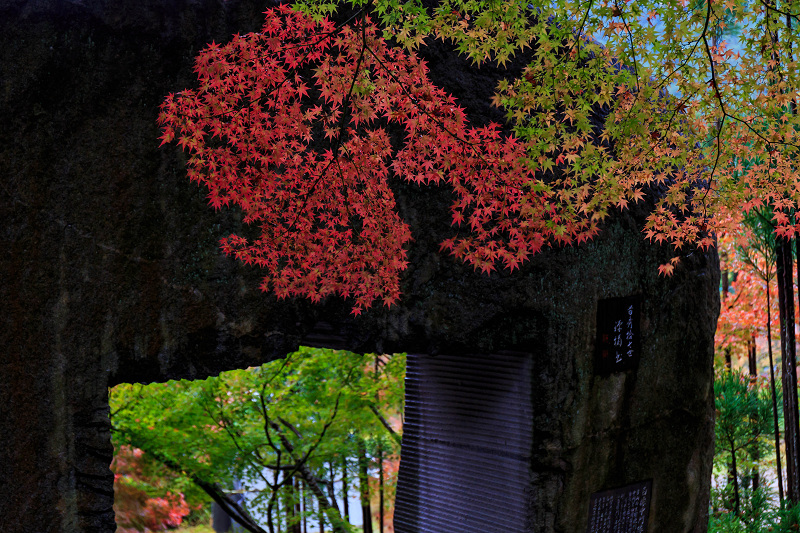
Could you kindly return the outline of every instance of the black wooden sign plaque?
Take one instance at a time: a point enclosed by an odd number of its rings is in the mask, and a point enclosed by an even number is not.
[[[652,488],[652,480],[647,480],[615,489],[598,492],[591,495],[590,499],[588,524],[586,533],[646,533]]]
[[[637,368],[640,357],[640,320],[641,300],[640,296],[631,296],[605,299],[598,301],[597,312],[597,337],[595,355],[595,374],[605,375],[626,370]]]

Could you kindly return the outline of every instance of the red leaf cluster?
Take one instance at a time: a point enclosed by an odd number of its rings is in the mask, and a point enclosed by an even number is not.
[[[143,451],[129,446],[120,446],[111,465],[115,475],[114,490],[115,496],[114,511],[119,533],[129,533],[163,531],[179,526],[190,511],[189,507],[182,494],[177,494],[167,491],[161,496],[150,496],[144,489],[153,480],[143,470]]]
[[[244,222],[260,226],[261,235],[251,241],[235,234],[222,240],[222,250],[246,263],[266,268],[262,289],[274,291],[278,297],[301,296],[316,302],[331,294],[353,298],[356,315],[378,299],[390,306],[400,295],[399,275],[407,266],[405,245],[411,240],[410,230],[400,218],[387,180],[392,176],[420,185],[447,184],[457,195],[452,208],[453,224],[469,230],[443,242],[441,247],[487,273],[499,263],[512,270],[549,242],[584,241],[596,232],[596,226],[567,212],[535,176],[526,156],[526,146],[515,137],[502,135],[499,126],[472,128],[454,99],[428,81],[426,65],[412,54],[388,46],[377,27],[365,17],[353,26],[337,27],[328,20],[316,21],[285,6],[268,11],[262,31],[236,36],[226,46],[211,44],[196,59],[199,88],[167,96],[158,119],[163,128],[162,144],[175,140],[189,153],[188,172],[190,179],[208,186],[210,204],[216,208],[235,204],[244,211]],[[399,130],[403,132],[402,143],[391,135]]]

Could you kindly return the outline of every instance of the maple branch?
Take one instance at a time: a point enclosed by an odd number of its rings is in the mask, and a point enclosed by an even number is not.
[[[800,144],[791,143],[791,142],[769,139],[751,125],[751,123],[735,115],[728,113],[722,105],[723,118],[727,117],[736,122],[743,124],[747,129],[751,133],[764,142],[767,147],[778,146],[783,146],[796,148],[800,148]],[[767,18],[766,30],[774,46],[777,42],[777,29],[774,33],[770,29],[770,23],[771,19]],[[760,0],[765,6],[769,7],[767,0]],[[777,61],[774,50],[773,51],[773,60]],[[775,9],[776,12],[781,13],[782,12]]]
[[[750,123],[741,118],[726,112],[723,116],[729,118],[734,121],[742,123],[748,130],[764,142],[768,147],[779,146],[791,147],[796,148],[800,148],[800,144],[796,144],[791,142],[769,139],[760,132],[752,127]]]
[[[260,397],[260,404],[262,416],[264,420],[264,432],[267,439],[268,445],[276,452],[278,459],[278,463],[280,463],[280,448],[273,443],[272,437],[269,430],[271,421],[268,412],[266,408],[266,405],[263,393]]]
[[[796,97],[793,97],[789,103],[790,113],[793,117],[797,115],[797,102]],[[792,30],[792,16],[786,13],[786,22],[788,33],[791,34]],[[788,39],[788,46],[789,62],[792,63],[793,61],[793,56],[792,43],[791,39]]]
[[[394,429],[391,425],[382,414],[375,405],[369,405],[370,409],[376,416],[380,422],[389,433],[390,435],[397,444],[401,444],[401,437]]]
[[[362,40],[361,47],[354,71],[347,94],[342,102],[343,111],[340,117],[338,128],[339,132],[332,147],[332,155],[331,159],[323,170],[318,175],[306,193],[292,223],[289,227],[287,231],[291,231],[295,226],[301,213],[305,210],[308,200],[321,180],[327,173],[334,161],[338,161],[338,156],[347,124],[347,120],[351,117],[350,103],[355,85],[360,73],[365,51],[367,49],[365,32],[367,26],[362,18],[361,24]]]
[[[718,86],[715,63],[707,38],[708,27],[711,14],[711,1],[707,2],[707,10],[705,22],[702,34],[701,34],[710,67],[711,79],[709,83],[714,89],[714,96],[718,103],[722,116],[715,134],[716,144],[716,156],[714,164],[712,168],[705,194],[701,200],[704,204],[707,196],[711,188],[714,174],[721,156],[721,134],[726,118],[730,118],[735,121],[743,124],[748,130],[759,138],[769,147],[775,145],[783,146],[800,147],[800,145],[784,141],[776,141],[767,138],[746,121],[728,112]],[[769,19],[768,17],[767,31],[771,37],[773,42],[777,41],[777,31],[773,34],[769,28]],[[791,27],[790,17],[795,17],[797,16],[775,9],[773,10],[786,15],[789,27]],[[764,0],[760,0],[763,5],[769,9],[769,4]]]
[[[338,157],[336,160],[336,164],[340,181],[345,198],[344,206],[345,206],[348,216],[348,220],[353,217],[350,209],[350,205],[348,201],[349,197],[349,190],[344,181],[344,174]],[[353,228],[353,238],[346,243],[346,249],[350,249],[356,241],[360,240],[360,233],[356,235],[355,228]],[[353,163],[353,167],[359,172],[359,167]]]
[[[202,408],[213,421],[218,418],[223,422],[222,426],[225,431],[242,457],[248,457],[249,454],[242,448],[236,435],[231,428],[233,424],[225,415],[221,407],[220,408],[218,416],[214,415],[209,406],[210,401],[207,395],[203,394],[204,402],[202,402]],[[256,458],[258,464],[265,466],[265,460],[258,449],[254,448],[252,451]],[[257,470],[259,476],[271,489],[275,489],[270,483],[261,470]],[[237,436],[241,438],[241,433]],[[280,461],[280,457],[278,457],[278,462]]]
[[[319,485],[327,485],[332,486],[333,480],[326,482],[314,475],[305,463],[307,456],[302,461],[295,459],[295,448],[281,431],[278,422],[269,420],[265,423],[277,433],[282,445],[289,455],[295,462],[296,468],[291,475],[286,477],[292,477],[297,473],[307,483],[316,497],[320,506],[334,515],[331,518],[333,528],[336,533],[346,533],[349,529],[346,524],[342,521],[338,506],[335,498],[327,498]],[[333,421],[333,416],[323,429],[323,435]],[[336,409],[338,409],[339,396],[337,399]],[[321,437],[317,444],[321,441]]]
[[[418,104],[418,99],[411,94],[404,85],[385,64],[377,54],[371,49],[367,48],[367,50],[390,77],[397,83],[401,90],[415,105],[421,114],[425,115],[441,128],[443,132],[452,137],[453,139],[472,150],[474,155],[487,164],[487,168],[497,177],[500,176],[484,158],[477,148],[476,143],[472,143],[467,140],[448,130],[444,123],[436,116],[420,107]],[[515,188],[514,191],[520,191],[520,188]]]
[[[593,6],[593,1],[595,0],[591,0],[588,2],[588,6],[581,22],[580,28],[578,33],[579,37],[578,36],[577,42],[581,41],[580,40],[580,35],[582,35],[590,12]]]
[[[370,404],[368,408],[373,412],[390,435],[398,444],[401,444],[401,437],[394,429],[374,404]],[[354,391],[350,378],[354,369],[351,369],[345,382],[347,387]],[[381,364],[387,364],[385,363],[378,363],[381,357],[376,357],[376,365]],[[338,396],[337,401],[338,403]]]
[[[268,443],[276,453],[278,457],[277,466],[273,469],[282,469],[291,471],[288,475],[290,478],[299,472],[304,476],[310,475],[310,471],[305,466],[310,456],[319,446],[328,430],[333,423],[337,415],[340,404],[341,392],[337,395],[332,413],[329,420],[324,424],[321,432],[314,443],[309,448],[300,459],[294,457],[294,448],[282,433],[276,422],[272,421],[269,415],[264,398],[265,389],[268,382],[265,382],[262,386],[262,393],[260,397],[261,414],[265,422],[264,426],[264,430]],[[269,428],[275,430],[285,448],[295,462],[291,467],[280,467],[280,461],[281,449],[273,442]],[[278,421],[293,432],[298,438],[302,439],[303,435],[294,425],[279,416]],[[277,372],[270,381],[278,374]],[[316,478],[313,479],[320,481]]]
[[[238,441],[235,434],[229,429],[232,425],[229,420],[225,417],[224,413],[220,407],[219,417],[223,423],[223,427],[242,457],[247,457],[249,454],[243,450]],[[293,354],[288,354],[283,360],[281,366],[269,379],[264,382],[261,393],[259,396],[262,400],[262,405],[266,385],[272,382],[283,370],[290,362]],[[257,447],[250,450],[255,457],[258,464],[267,468],[274,469],[266,463],[266,460]],[[259,476],[269,488],[274,491],[281,487],[271,483],[260,469],[256,469]],[[205,412],[213,419],[217,418],[210,410],[208,406],[208,397],[206,396],[206,401],[202,405]],[[277,461],[277,466],[280,467],[280,461],[281,453],[279,449],[276,449]]]
[[[709,61],[711,77],[711,83],[715,93],[714,95],[723,114],[717,126],[715,134],[716,142],[716,157],[712,166],[705,192],[701,200],[704,205],[708,194],[712,187],[714,177],[721,155],[721,134],[727,113],[721,94],[718,87],[715,62],[708,41],[708,29],[712,12],[711,7],[712,4],[710,0],[707,3],[707,11],[703,30],[701,34],[706,54]]]
[[[576,39],[567,52],[568,56],[572,51],[576,49],[580,50],[580,43],[587,20],[592,8],[594,0],[589,0],[589,5],[581,21],[579,28],[576,32]]]
[[[321,443],[327,431],[333,423],[337,415],[339,407],[341,395],[341,391],[336,398],[334,408],[329,420],[324,425],[315,443],[307,450],[299,461],[301,463],[305,463],[313,452],[316,450]],[[302,439],[304,438],[301,432],[292,424],[290,422],[279,416],[278,418],[279,422],[295,434],[298,438]]]
[[[638,159],[646,159],[654,154],[657,147],[661,146],[663,141],[661,140],[655,143],[649,142],[645,151],[641,152],[640,156],[636,161],[624,162],[622,169],[627,169],[627,172],[631,172],[636,168],[641,168],[641,165],[638,161]],[[673,107],[666,125],[662,131],[666,132],[670,132],[672,129],[679,112],[685,108],[685,104],[693,98],[700,90],[688,95],[682,100],[678,100],[678,104]],[[662,134],[659,139],[665,139],[666,135]]]
[[[630,45],[633,62],[634,77],[636,84],[636,89],[633,93],[634,97],[634,103],[638,100],[641,93],[641,89],[637,62],[636,58],[635,47],[633,40],[633,33],[628,23],[625,18],[624,13],[620,8],[617,0],[614,1],[615,8],[617,15],[621,18],[630,42]],[[627,111],[624,121],[629,119],[634,108],[633,104]],[[688,63],[688,58],[691,57],[691,53],[686,55],[687,59],[684,63]],[[698,40],[692,50],[692,53],[696,49]],[[624,69],[624,66],[619,66],[620,70]],[[678,71],[680,69],[675,69],[673,73]],[[656,85],[655,87],[658,88],[663,86]]]
[[[429,118],[442,128],[443,131],[455,139],[468,146],[475,146],[468,141],[449,131],[444,124],[439,118],[423,109],[418,105],[419,103],[418,99],[409,92],[405,86],[385,64],[381,58],[371,49],[367,49],[392,80],[396,82],[401,90],[415,105],[420,112],[421,113]]]
[[[733,308],[743,293],[743,291],[739,291],[737,294],[736,298],[728,305],[727,304],[726,310],[729,310]]]
[[[365,36],[366,24],[362,24],[362,45],[354,75],[348,94],[344,100],[343,103],[349,114],[349,103],[356,80],[360,72],[359,66],[362,62],[366,45],[366,34]],[[348,200],[349,198],[349,191],[344,181],[344,176],[339,159],[336,157],[335,159],[340,180],[345,197],[345,205],[347,210],[348,218],[352,217]],[[342,135],[344,131],[344,125],[345,113],[343,113],[340,123],[340,130],[338,140]],[[334,155],[338,154],[338,145]],[[351,246],[351,242],[348,242],[347,246]],[[368,5],[371,5],[371,0]]]
[[[641,92],[639,82],[639,75],[637,62],[634,42],[633,41],[632,31],[628,23],[625,18],[624,13],[619,7],[617,0],[615,0],[615,6],[618,11],[629,38],[633,63],[634,74],[636,82],[636,96]]]
[[[762,5],[768,10],[773,11],[791,18],[800,19],[800,13],[792,13],[778,8],[774,6],[765,0],[759,0]]]
[[[270,443],[276,451],[278,459],[277,464],[267,466],[276,472],[276,480],[278,472],[284,472],[283,481],[275,483],[275,487],[271,493],[269,505],[273,505],[277,497],[277,491],[291,482],[295,475],[299,473],[301,478],[306,479],[310,476],[316,483],[329,485],[329,491],[332,491],[333,479],[328,482],[313,475],[306,465],[310,456],[321,443],[328,429],[333,422],[338,411],[341,392],[337,397],[334,409],[330,419],[324,426],[315,443],[297,460],[294,456],[294,451],[289,442],[282,433],[276,422],[268,421],[269,425],[276,431],[290,456],[294,460],[294,464],[287,466],[280,466],[281,451],[273,446],[270,438]],[[294,425],[278,415],[279,422],[295,434],[300,440],[304,439],[301,433]]]

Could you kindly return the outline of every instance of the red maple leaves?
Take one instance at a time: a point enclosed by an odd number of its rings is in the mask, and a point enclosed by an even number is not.
[[[209,187],[209,203],[216,208],[233,204],[243,209],[245,222],[259,226],[262,234],[253,241],[234,235],[222,240],[222,250],[245,262],[267,269],[262,288],[280,297],[301,296],[316,301],[333,294],[353,298],[356,315],[378,299],[390,306],[400,295],[399,273],[406,268],[410,230],[398,215],[388,181],[392,176],[418,184],[448,184],[456,193],[451,219],[470,230],[443,242],[441,247],[487,273],[499,263],[512,270],[549,242],[583,241],[598,231],[586,217],[579,217],[536,177],[525,156],[526,146],[515,137],[502,135],[498,125],[473,129],[453,98],[429,82],[425,64],[411,54],[389,46],[366,16],[352,27],[337,27],[328,20],[317,22],[284,6],[268,11],[262,32],[236,36],[225,46],[210,44],[196,59],[199,88],[167,96],[158,119],[163,128],[162,144],[175,140],[189,153],[188,172],[190,179]],[[404,143],[393,149],[391,132],[403,131]]]
[[[164,469],[153,471],[153,460],[144,455],[142,450],[125,445],[117,448],[111,468],[114,473],[114,509],[118,533],[136,533],[140,531],[161,531],[171,529],[181,525],[183,518],[190,514],[190,508],[182,493],[172,493],[160,485],[166,480],[170,480],[170,474],[164,476]],[[147,491],[161,492],[161,496],[150,496]]]

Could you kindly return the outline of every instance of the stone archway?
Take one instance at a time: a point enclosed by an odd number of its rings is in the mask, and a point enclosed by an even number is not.
[[[1,341],[0,372],[0,480],[0,529],[4,531],[113,531],[111,453],[106,389],[117,382],[195,379],[277,358],[303,344],[361,351],[402,351],[453,358],[516,352],[528,360],[532,424],[524,524],[528,531],[577,531],[585,526],[591,493],[652,478],[651,531],[705,531],[713,436],[712,367],[713,336],[718,307],[718,267],[714,253],[691,255],[672,279],[659,278],[655,268],[669,256],[642,241],[635,212],[617,217],[597,240],[579,247],[545,252],[516,272],[484,276],[438,253],[438,244],[449,229],[448,191],[397,186],[398,204],[414,235],[401,303],[390,309],[374,309],[355,320],[341,300],[315,306],[302,301],[278,301],[257,291],[259,273],[221,256],[215,241],[240,225],[236,213],[215,214],[205,206],[204,193],[186,181],[180,156],[174,149],[159,149],[155,119],[162,95],[191,84],[192,58],[203,43],[257,27],[265,5],[253,1],[201,2],[151,0],[116,2],[6,2],[0,20],[4,74],[0,158],[5,173],[0,190],[3,252],[0,262]],[[598,300],[636,295],[641,301],[641,355],[638,369],[603,375],[593,372]],[[440,49],[431,50],[428,59],[438,65],[438,82],[463,98],[478,120],[494,118],[492,109],[477,105],[496,73],[471,69]]]

